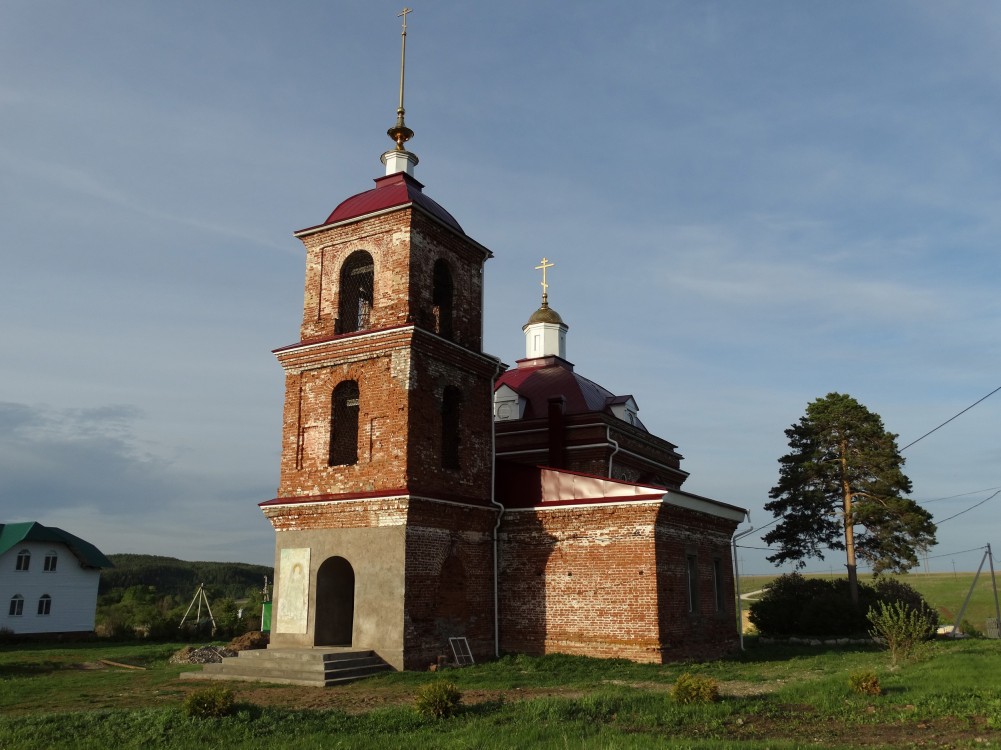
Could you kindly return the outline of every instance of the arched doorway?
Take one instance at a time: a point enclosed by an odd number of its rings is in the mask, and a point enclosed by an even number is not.
[[[345,558],[335,556],[327,559],[320,566],[317,573],[314,642],[318,646],[352,646],[352,641],[355,577],[352,566]]]

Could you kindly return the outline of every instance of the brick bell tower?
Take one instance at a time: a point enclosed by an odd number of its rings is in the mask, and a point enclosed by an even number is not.
[[[483,266],[491,251],[467,236],[455,219],[427,195],[413,174],[418,158],[403,146],[414,134],[404,123],[403,90],[403,63],[396,125],[387,131],[396,146],[382,155],[386,175],[376,179],[374,188],[344,200],[322,224],[294,233],[306,248],[304,309],[299,342],[274,351],[286,375],[279,496],[260,505],[276,531],[274,609],[271,648],[344,646],[375,651],[394,667],[423,669],[448,649],[449,636],[465,636],[477,657],[493,654],[494,624],[492,531],[498,515],[491,503],[492,463],[492,384],[503,365],[482,352]],[[404,12],[402,61],[406,51],[406,17]]]

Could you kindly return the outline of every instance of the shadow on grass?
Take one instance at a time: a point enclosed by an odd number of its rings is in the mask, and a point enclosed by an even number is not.
[[[494,714],[502,709],[507,705],[507,701],[501,698],[497,699],[479,702],[475,704],[464,704],[460,710],[459,715],[478,718]]]
[[[784,642],[763,644],[754,639],[745,638],[745,650],[734,656],[733,660],[752,663],[783,661],[809,655],[878,653],[884,651],[882,647],[872,643],[861,644],[857,643],[841,645],[823,642],[819,645],[800,644]]]
[[[45,662],[32,664],[11,664],[0,667],[0,676],[7,678],[14,677],[35,677],[53,674],[58,672],[77,671],[83,671],[91,669],[102,669],[100,665],[91,666],[83,664]]]

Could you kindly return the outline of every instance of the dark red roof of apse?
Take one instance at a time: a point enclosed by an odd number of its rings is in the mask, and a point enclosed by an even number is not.
[[[376,187],[348,198],[337,206],[322,226],[355,218],[387,209],[411,203],[418,206],[431,215],[460,234],[464,234],[462,228],[451,214],[422,192],[423,184],[402,171],[375,179]]]
[[[520,360],[517,368],[506,371],[496,380],[495,389],[506,385],[527,400],[524,419],[540,418],[547,415],[549,398],[563,396],[565,400],[565,415],[599,412],[606,412],[611,404],[623,402],[626,397],[619,397],[600,385],[574,372],[572,364],[557,357],[546,357],[535,360]],[[646,430],[638,418],[635,425]]]

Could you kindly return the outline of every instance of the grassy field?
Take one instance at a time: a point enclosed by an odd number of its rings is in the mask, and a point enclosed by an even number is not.
[[[230,683],[239,705],[236,714],[222,719],[189,719],[180,708],[185,695],[207,685],[182,679],[191,666],[169,665],[167,658],[178,645],[91,645],[0,648],[0,749],[107,748],[444,748],[682,748],[1001,747],[1001,644],[987,639],[930,643],[919,659],[891,671],[887,654],[864,648],[830,650],[752,645],[742,658],[700,665],[647,665],[564,656],[512,657],[443,674],[393,673],[333,689]],[[412,709],[413,693],[426,682],[444,678],[454,681],[465,697],[459,716],[445,720],[424,719]],[[707,705],[679,705],[670,698],[670,687],[685,670],[714,678],[720,685],[721,701]],[[849,675],[874,669],[884,689],[883,696],[865,696],[850,690]]]
[[[954,624],[974,581],[975,573],[961,573],[910,573],[896,578],[909,585],[922,594],[929,603],[939,611],[942,624]],[[995,605],[990,573],[986,568],[980,575],[963,618],[983,632],[986,619],[995,617]],[[740,591],[745,594],[764,588],[776,575],[762,576],[741,576]],[[831,575],[810,573],[810,577],[832,579]],[[872,581],[871,576],[864,575],[859,578],[864,583]],[[998,584],[1001,589],[1001,575]]]

